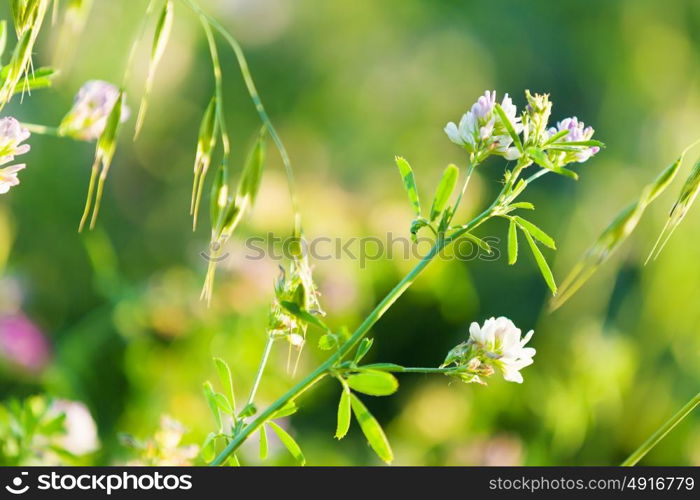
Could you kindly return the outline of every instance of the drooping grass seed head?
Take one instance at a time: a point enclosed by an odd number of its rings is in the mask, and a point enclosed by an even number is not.
[[[73,106],[61,122],[59,129],[60,134],[81,140],[90,141],[98,139],[104,131],[111,112],[120,94],[120,90],[111,83],[99,80],[92,80],[85,83],[78,92],[75,98]],[[126,103],[126,99],[122,99],[120,118],[121,123],[127,121],[130,115],[130,110]]]

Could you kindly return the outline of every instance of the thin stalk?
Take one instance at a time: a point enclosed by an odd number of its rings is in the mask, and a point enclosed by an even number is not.
[[[53,127],[36,124],[22,122],[21,125],[32,133],[43,135],[47,135],[59,137],[63,137],[59,132],[58,127]]]
[[[125,87],[131,72],[132,67],[139,43],[145,32],[148,20],[155,7],[156,0],[149,0],[145,14],[141,21],[135,38],[131,46],[126,63],[122,86]]]
[[[255,380],[253,385],[249,396],[246,405],[247,406],[253,403],[263,375],[263,373],[267,364],[271,350],[271,348],[274,342],[274,338],[269,335],[265,346],[263,355],[259,366],[256,375]]]
[[[200,14],[199,18],[206,36],[212,62],[213,71],[215,82],[216,106],[216,112],[223,148],[223,168],[227,169],[231,151],[230,141],[227,129],[224,110],[223,87],[223,76],[217,46],[211,26],[205,15]]]
[[[214,460],[210,465],[220,465],[245,442],[248,437],[262,426],[274,413],[299,396],[322,378],[359,343],[386,312],[403,294],[413,283],[422,272],[443,249],[464,233],[473,229],[489,218],[493,209],[493,205],[451,236],[438,238],[428,254],[390,291],[365,319],[346,342],[339,347],[338,351],[269,406],[239,432],[229,443],[226,447]]]
[[[653,448],[679,423],[694,409],[700,404],[700,393],[698,393],[672,417],[666,422],[621,464],[621,466],[634,466]]]
[[[288,182],[288,187],[293,211],[296,215],[296,224],[298,224],[299,205],[296,194],[295,185],[295,181],[290,158],[284,145],[269,117],[266,111],[259,95],[253,79],[244,53],[239,43],[217,20],[210,16],[193,0],[182,0],[190,9],[202,18],[206,20],[209,25],[221,34],[233,50],[239,66],[241,74],[251,99],[260,118],[267,129],[280,154],[285,170]]]

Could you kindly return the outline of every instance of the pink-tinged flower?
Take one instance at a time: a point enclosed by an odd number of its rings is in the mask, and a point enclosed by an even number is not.
[[[11,363],[29,372],[35,373],[39,372],[48,364],[50,357],[50,346],[45,336],[27,317],[21,314],[0,317],[0,355]]]
[[[0,166],[13,161],[16,156],[27,153],[30,149],[30,145],[21,143],[28,140],[31,135],[28,129],[22,126],[19,121],[12,117],[5,117],[0,119]]]
[[[61,414],[65,415],[64,427],[66,433],[58,438],[57,443],[65,450],[75,455],[84,455],[96,451],[99,447],[99,443],[97,427],[88,408],[81,402],[59,399],[54,401],[51,407],[51,413],[56,415]]]
[[[20,182],[17,173],[26,167],[24,164],[20,164],[4,168],[0,168],[0,194],[4,194],[8,192],[11,188],[20,184]]]
[[[519,151],[511,146],[513,141],[499,115],[495,112],[496,102],[496,91],[487,91],[479,97],[468,112],[463,115],[458,125],[453,122],[448,123],[444,130],[451,141],[465,148],[468,152],[484,157],[490,154],[498,154],[511,161],[519,157]],[[520,133],[522,129],[521,117],[517,116],[517,109],[506,92],[500,105],[516,133]]]
[[[61,134],[73,137],[82,140],[90,141],[98,139],[106,127],[107,120],[119,96],[120,92],[118,88],[110,83],[99,80],[92,80],[85,83],[78,92],[72,108],[64,118],[59,129]],[[129,119],[130,111],[127,105],[123,102],[121,116],[121,121],[124,122]]]
[[[558,142],[581,142],[590,140],[594,134],[594,130],[591,126],[586,127],[584,123],[580,121],[575,117],[566,118],[557,123],[557,127],[553,127],[548,130],[549,138],[563,131],[568,133],[558,140]],[[570,146],[576,149],[564,155],[566,163],[573,161],[583,163],[599,152],[600,148],[597,146]]]
[[[15,157],[26,153],[31,149],[29,144],[21,144],[31,136],[30,132],[24,127],[13,117],[5,117],[0,119],[0,166],[14,161]],[[6,167],[0,169],[0,194],[5,194],[13,187],[20,183],[17,174],[20,171],[25,168],[24,164]]]

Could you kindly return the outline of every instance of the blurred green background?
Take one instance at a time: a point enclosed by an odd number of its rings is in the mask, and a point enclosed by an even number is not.
[[[609,147],[580,168],[580,182],[548,175],[526,195],[538,208],[532,220],[556,237],[560,251],[547,254],[560,281],[616,212],[636,197],[644,185],[700,135],[700,4],[695,0],[548,1],[542,0],[330,2],[318,0],[207,0],[201,3],[241,40],[267,109],[288,147],[295,168],[307,236],[351,237],[407,234],[411,216],[392,157],[400,153],[413,165],[423,197],[429,197],[445,164],[464,160],[442,131],[446,121],[455,121],[486,88],[510,93],[520,108],[524,89],[552,94],[554,120],[577,114]],[[134,119],[127,125],[109,178],[97,231],[77,234],[94,146],[47,136],[33,135],[20,186],[0,198],[0,316],[26,315],[48,340],[48,359],[39,353],[31,370],[6,353],[0,373],[0,400],[40,393],[85,403],[96,421],[102,446],[88,461],[97,464],[123,463],[135,457],[116,437],[122,432],[146,439],[156,431],[161,415],[168,414],[188,428],[182,443],[199,443],[214,426],[201,391],[202,381],[215,378],[212,355],[229,361],[241,400],[249,389],[265,340],[264,332],[278,261],[245,259],[243,238],[272,232],[283,237],[291,231],[291,215],[281,162],[272,147],[257,207],[230,245],[231,256],[222,264],[211,309],[198,300],[206,263],[199,255],[209,244],[206,223],[193,235],[188,210],[197,127],[213,89],[208,51],[196,18],[178,2],[173,34],[157,76],[150,111],[140,138],[130,142]],[[436,262],[371,331],[376,344],[368,360],[423,366],[438,366],[448,349],[466,338],[469,322],[505,314],[524,330],[534,328],[535,364],[525,369],[523,386],[492,378],[488,387],[464,385],[443,377],[402,376],[400,392],[389,398],[364,398],[367,405],[385,426],[399,465],[616,465],[699,390],[700,380],[700,266],[696,249],[700,210],[693,210],[656,263],[642,265],[681,186],[679,181],[649,210],[632,239],[571,301],[553,315],[546,312],[548,291],[528,255],[513,268],[501,261]],[[24,121],[56,126],[85,79],[121,82],[129,48],[147,3],[96,1],[73,57],[62,53],[62,74],[55,87],[15,101],[4,112]],[[314,263],[330,326],[353,328],[414,262],[396,258],[361,264],[348,258]],[[301,411],[287,422],[312,465],[378,465],[355,423],[344,442],[332,439],[339,387],[327,380],[301,399]],[[226,104],[237,172],[259,124],[230,51],[222,44]],[[700,465],[700,413],[687,418],[643,462],[650,465]],[[312,330],[295,378],[286,371],[287,347],[276,346],[258,398],[269,403],[325,357],[315,346],[319,332]],[[463,216],[476,212],[496,194],[503,164],[493,160],[478,171]],[[152,24],[127,87],[133,118],[143,89]],[[58,28],[47,26],[35,56],[38,65],[52,64]],[[494,220],[480,234],[503,237],[504,226]],[[291,464],[291,457],[277,448],[269,464]],[[254,445],[241,455],[243,463],[258,464]]]

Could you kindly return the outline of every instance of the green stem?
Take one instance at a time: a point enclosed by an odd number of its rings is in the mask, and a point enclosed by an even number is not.
[[[622,463],[621,466],[634,466],[653,448],[679,423],[694,409],[700,404],[700,393],[698,393],[672,417],[667,421],[650,437]]]
[[[132,43],[127,59],[122,83],[122,87],[125,87],[132,70],[133,63],[139,43],[145,32],[148,20],[155,7],[156,0],[150,0],[147,6],[146,11],[141,21],[135,38]]]
[[[428,253],[382,300],[366,318],[347,341],[341,345],[338,351],[269,406],[239,432],[233,438],[226,447],[214,460],[210,465],[220,465],[245,442],[248,437],[262,426],[274,413],[299,396],[321,379],[359,343],[386,312],[402,295],[412,284],[433,259],[448,245],[465,233],[473,229],[488,219],[492,214],[493,207],[488,208],[469,223],[449,237],[440,237]]]
[[[231,150],[230,141],[228,134],[224,111],[223,98],[223,77],[217,48],[213,33],[210,24],[204,15],[200,13],[199,17],[206,36],[211,57],[215,82],[216,106],[216,113],[223,145],[223,168],[227,169]]]
[[[263,373],[268,361],[274,339],[272,336],[268,335],[268,338],[265,346],[263,355],[260,364],[258,368],[253,386],[246,405],[247,406],[253,403],[259,386],[262,378]]]
[[[59,137],[64,137],[59,131],[58,127],[53,127],[36,124],[22,122],[21,125],[32,133],[43,135],[49,135]]]
[[[293,212],[296,214],[296,224],[298,224],[299,207],[295,190],[295,182],[291,162],[285,146],[279,136],[264,107],[259,95],[253,79],[244,53],[238,41],[215,19],[210,16],[193,0],[182,0],[190,9],[198,15],[206,20],[209,25],[221,34],[234,51],[242,76],[250,97],[260,118],[273,140],[280,154],[286,173]]]

